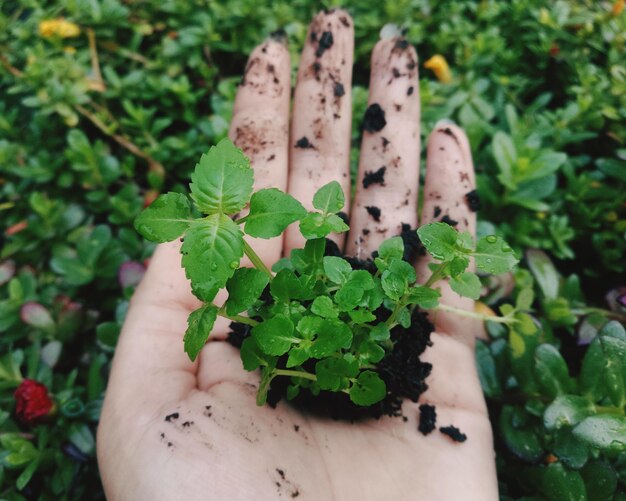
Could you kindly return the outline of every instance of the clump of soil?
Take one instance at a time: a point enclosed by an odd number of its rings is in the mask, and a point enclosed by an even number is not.
[[[452,425],[447,426],[438,428],[440,432],[450,437],[453,441],[458,442],[466,442],[467,438],[466,434],[462,433],[458,428]]]
[[[383,400],[370,407],[362,407],[353,403],[346,393],[323,391],[315,397],[307,389],[302,389],[299,395],[292,400],[292,404],[314,415],[336,419],[353,421],[365,418],[378,418],[384,415],[393,416],[401,416],[402,402],[404,398],[417,402],[420,396],[428,387],[426,381],[432,370],[431,364],[421,361],[420,356],[431,343],[430,336],[434,329],[425,312],[415,310],[412,316],[411,326],[407,329],[397,325],[391,332],[393,347],[376,366],[375,370],[386,384],[387,394]],[[290,378],[278,377],[273,380],[268,395],[268,403],[273,406],[285,397]],[[250,335],[250,326],[233,322],[228,337],[228,342],[237,347]],[[419,246],[419,240],[407,237],[409,233],[416,233],[407,225],[403,225],[405,248],[405,256],[413,256]],[[371,259],[363,260],[348,256],[341,256],[349,261],[354,269],[363,269],[375,274],[376,268]],[[342,253],[334,242],[327,240],[326,255],[338,256]],[[375,313],[379,322],[389,317],[390,312],[381,306]],[[316,360],[307,360],[303,366],[307,371],[314,372]],[[278,366],[285,366],[287,355],[279,359]]]
[[[473,190],[468,192],[465,196],[469,209],[474,212],[477,212],[481,207],[479,194],[478,194],[477,190]]]
[[[366,171],[363,180],[363,187],[366,188],[373,184],[379,184],[384,186],[384,177],[386,169],[386,166],[381,166],[378,170],[374,171]]]
[[[382,130],[386,124],[385,113],[381,106],[376,103],[372,103],[367,109],[364,116],[362,126],[364,131],[371,132],[376,132]]]

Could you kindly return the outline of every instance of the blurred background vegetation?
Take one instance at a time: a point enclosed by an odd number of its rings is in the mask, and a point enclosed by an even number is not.
[[[132,292],[154,248],[137,235],[131,223],[140,210],[164,190],[183,190],[198,157],[226,134],[237,85],[249,51],[272,32],[286,31],[295,73],[308,21],[323,4],[309,0],[203,0],[6,0],[0,3],[0,222],[0,499],[103,499],[95,462],[94,437],[110,361]],[[484,279],[483,305],[496,311],[514,307],[520,320],[515,328],[491,329],[492,341],[476,347],[480,373],[494,423],[502,499],[549,500],[626,500],[626,334],[623,328],[626,310],[626,59],[626,15],[623,1],[561,0],[461,1],[397,0],[382,2],[348,0],[342,3],[355,19],[353,162],[356,166],[360,121],[366,105],[370,53],[385,23],[399,24],[424,61],[439,53],[450,67],[451,80],[421,65],[422,127],[424,136],[441,117],[451,118],[466,128],[472,145],[481,200],[479,234],[500,233],[525,259],[516,275]],[[14,391],[25,377],[45,383],[57,406],[53,416],[39,425],[20,422],[15,415]]]

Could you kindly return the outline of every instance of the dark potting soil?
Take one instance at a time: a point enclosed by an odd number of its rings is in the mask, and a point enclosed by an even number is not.
[[[458,221],[451,219],[447,214],[443,216],[440,221],[447,224],[451,226],[456,226],[458,225]]]
[[[426,381],[432,370],[431,364],[420,361],[420,356],[431,343],[430,337],[434,327],[424,312],[415,310],[412,316],[411,326],[407,329],[397,325],[390,333],[394,348],[376,365],[375,370],[386,384],[387,394],[383,400],[370,407],[364,407],[354,404],[346,393],[322,391],[314,397],[305,387],[290,403],[314,415],[342,420],[354,421],[366,418],[378,418],[384,415],[393,416],[401,416],[402,402],[404,398],[417,402],[420,396],[428,387]],[[275,406],[285,395],[290,382],[290,378],[278,377],[272,381],[267,400],[271,406]],[[227,339],[229,343],[239,348],[244,339],[250,335],[250,326],[233,322]],[[347,256],[342,256],[349,261],[354,269],[364,269],[375,274],[376,268],[371,259],[363,260]],[[327,239],[326,248],[326,255],[341,256],[339,249],[333,241]],[[412,255],[419,244],[418,240],[414,241],[407,237],[405,241],[405,254]],[[384,321],[391,313],[381,306],[375,313],[379,321]],[[312,359],[303,364],[303,369],[314,373],[316,360]],[[287,355],[279,358],[278,367],[285,367]],[[410,225],[402,225],[408,236]]]
[[[463,433],[456,427],[452,425],[447,426],[438,428],[440,432],[450,437],[453,441],[458,442],[464,442],[467,440],[467,436]]]
[[[472,190],[465,195],[466,200],[468,206],[471,211],[476,212],[480,209],[481,204],[480,203],[480,198],[477,190]]]
[[[424,404],[419,406],[420,413],[418,429],[423,435],[427,435],[431,433],[436,427],[436,410],[434,406],[428,404]]]
[[[379,184],[384,186],[384,177],[386,169],[386,166],[381,166],[378,170],[374,171],[366,171],[363,180],[363,187],[366,188],[373,184]]]
[[[386,124],[385,113],[381,106],[376,103],[372,103],[367,109],[364,115],[362,126],[364,131],[371,132],[376,132],[382,130]]]

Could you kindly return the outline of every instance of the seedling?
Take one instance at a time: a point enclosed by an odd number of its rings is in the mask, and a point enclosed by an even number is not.
[[[191,200],[181,192],[160,195],[135,221],[136,228],[144,237],[156,242],[172,241],[183,236],[182,263],[194,294],[205,304],[190,314],[184,340],[184,350],[193,361],[206,343],[218,315],[249,326],[250,332],[241,345],[241,358],[247,371],[262,370],[256,403],[264,405],[272,381],[279,377],[289,378],[287,397],[292,399],[305,389],[315,395],[321,392],[344,392],[356,406],[370,406],[386,398],[387,386],[379,371],[379,365],[394,348],[394,328],[410,329],[415,309],[438,309],[440,293],[434,286],[447,277],[452,289],[461,295],[478,299],[481,286],[478,276],[467,269],[473,257],[479,270],[490,273],[508,272],[518,261],[513,251],[500,237],[486,236],[475,244],[468,232],[460,233],[445,223],[433,223],[420,227],[417,233],[423,245],[437,263],[430,264],[431,276],[422,284],[417,284],[414,267],[403,259],[404,247],[402,237],[392,237],[381,244],[370,270],[355,268],[347,258],[325,255],[328,234],[346,232],[349,228],[337,213],[343,209],[345,201],[339,182],[332,182],[319,189],[313,197],[314,211],[309,212],[293,197],[273,187],[253,192],[253,173],[248,159],[226,138],[203,155],[195,169],[190,186]],[[269,270],[245,239],[244,235],[267,239],[281,235],[289,225],[297,221],[307,244],[279,261]],[[224,288],[228,290],[228,300],[222,305],[213,303],[218,291]],[[255,268],[239,266],[244,253]],[[243,217],[238,216],[248,205],[250,211]]]

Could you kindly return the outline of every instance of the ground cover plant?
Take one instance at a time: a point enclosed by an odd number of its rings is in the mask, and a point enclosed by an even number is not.
[[[247,56],[260,37],[282,27],[287,33],[295,65],[308,21],[319,6],[310,1],[155,2],[63,2],[19,0],[0,4],[0,207],[3,233],[0,269],[0,497],[4,499],[102,499],[94,456],[94,435],[112,352],[132,293],[154,247],[136,235],[132,221],[160,192],[182,192],[197,158],[226,135],[234,93]],[[491,342],[477,344],[477,358],[496,438],[502,499],[625,499],[626,461],[624,450],[624,300],[625,162],[626,71],[624,53],[626,23],[622,2],[547,2],[532,0],[440,3],[414,0],[379,3],[348,1],[343,4],[356,18],[353,148],[355,161],[360,121],[366,106],[368,56],[383,23],[401,24],[427,67],[421,64],[422,130],[429,130],[439,118],[450,117],[467,129],[476,162],[480,209],[479,236],[499,235],[523,258],[517,272],[482,279],[482,305],[520,320],[510,325],[488,324]]]

